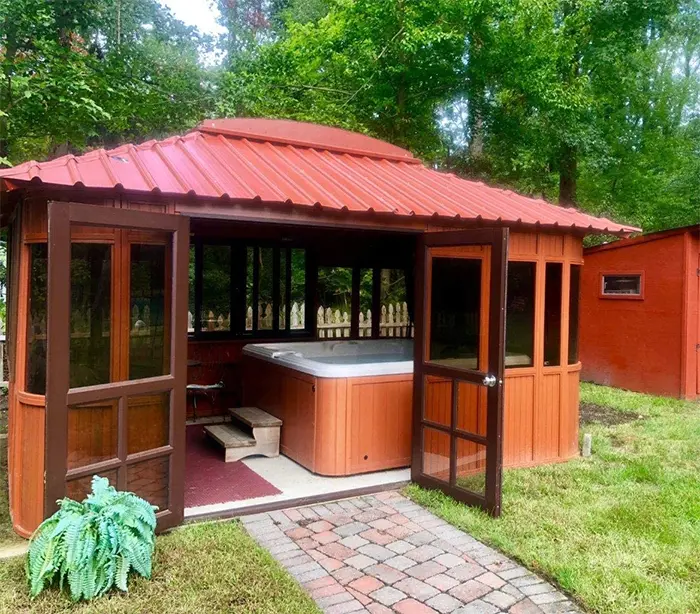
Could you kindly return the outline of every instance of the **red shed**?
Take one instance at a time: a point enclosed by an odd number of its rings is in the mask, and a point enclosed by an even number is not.
[[[584,250],[585,266],[582,270],[580,355],[583,366],[582,379],[642,392],[692,399],[700,397],[700,224],[653,233]]]

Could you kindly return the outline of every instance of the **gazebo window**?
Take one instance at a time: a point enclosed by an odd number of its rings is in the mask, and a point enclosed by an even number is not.
[[[569,315],[569,325],[568,364],[574,364],[578,362],[579,358],[579,309],[580,287],[581,265],[571,265],[570,276]]]
[[[545,297],[544,330],[544,366],[560,366],[561,321],[562,313],[562,283],[563,263],[548,262],[545,268]]]
[[[202,294],[200,312],[200,325],[202,331],[230,331],[231,306],[230,301],[230,295],[232,267],[232,250],[230,245],[203,245],[202,250]]]
[[[190,332],[197,336],[282,336],[305,331],[306,265],[306,253],[304,249],[274,244],[258,245],[242,245],[238,242],[221,243],[198,243],[191,252],[190,279],[191,304],[200,315],[199,319],[191,317]]]
[[[27,325],[27,337],[26,392],[45,395],[46,379],[46,359],[47,293],[48,249],[46,243],[38,243],[29,245],[30,262],[28,318]]]
[[[506,319],[506,367],[531,367],[534,363],[535,280],[536,262],[520,262],[514,261],[508,263]]]
[[[361,266],[345,267],[322,266],[317,269],[316,318],[316,333],[318,338],[357,337],[361,338],[380,337],[409,338],[413,337],[413,329],[408,306],[408,284],[406,272],[401,269],[366,268]]]
[[[317,337],[322,338],[351,337],[351,318],[353,313],[352,302],[353,271],[352,267],[328,267],[324,266],[318,268],[316,309],[317,315]]]
[[[380,292],[378,309],[379,325],[379,337],[412,337],[412,328],[408,311],[408,287],[405,270],[399,269],[380,269]]]

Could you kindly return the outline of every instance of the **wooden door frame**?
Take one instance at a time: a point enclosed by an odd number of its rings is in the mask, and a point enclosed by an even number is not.
[[[462,502],[480,507],[493,516],[499,516],[501,508],[502,469],[503,394],[505,363],[505,305],[508,239],[509,233],[507,228],[485,228],[422,234],[418,239],[416,263],[414,362],[414,398],[411,479],[420,485],[440,490]],[[487,370],[483,372],[478,369],[462,371],[443,366],[429,365],[425,362],[426,344],[426,319],[431,299],[426,277],[431,260],[430,249],[434,247],[455,247],[485,245],[490,245],[489,316]],[[488,374],[496,376],[496,386],[487,388],[487,414],[486,437],[481,440],[487,448],[485,497],[455,487],[422,472],[423,446],[424,375],[427,371],[453,379],[483,385],[483,377]],[[444,431],[450,434],[451,442],[457,432],[455,423],[457,396],[454,392],[457,386],[453,383],[451,428]],[[450,481],[454,482],[456,448],[450,443]],[[469,438],[479,444],[479,436]]]
[[[189,247],[189,220],[186,216],[111,208],[70,202],[50,201],[48,205],[48,240],[50,257],[48,263],[47,358],[44,517],[49,517],[57,508],[57,501],[65,496],[67,477],[76,477],[80,470],[67,470],[68,406],[106,399],[119,399],[119,448],[116,459],[93,464],[89,473],[99,470],[105,471],[126,463],[125,418],[128,396],[168,392],[170,397],[169,428],[169,445],[155,452],[169,452],[169,508],[158,513],[159,529],[181,524],[184,517],[185,423]],[[72,224],[88,226],[168,232],[172,237],[172,292],[170,296],[171,323],[170,334],[170,367],[168,375],[129,381],[121,381],[73,389],[69,387],[69,366],[71,295],[70,291],[71,229]],[[147,460],[155,454],[151,451],[131,455],[131,460]],[[112,284],[121,282],[113,279]]]

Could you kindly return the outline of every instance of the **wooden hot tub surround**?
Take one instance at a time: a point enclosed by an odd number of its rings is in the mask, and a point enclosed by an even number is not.
[[[314,376],[248,356],[243,357],[244,399],[245,405],[255,405],[283,420],[280,449],[282,453],[315,473],[327,476],[341,476],[402,467],[410,465],[412,375],[389,375],[349,378],[326,378]]]

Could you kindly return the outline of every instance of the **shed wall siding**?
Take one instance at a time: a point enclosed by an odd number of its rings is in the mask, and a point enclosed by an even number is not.
[[[582,376],[584,380],[654,394],[680,396],[685,347],[682,323],[686,306],[684,294],[685,265],[685,235],[679,234],[657,240],[586,254],[582,272],[581,305],[581,359],[583,366]],[[602,273],[634,273],[643,272],[643,299],[605,298],[600,296]]]

